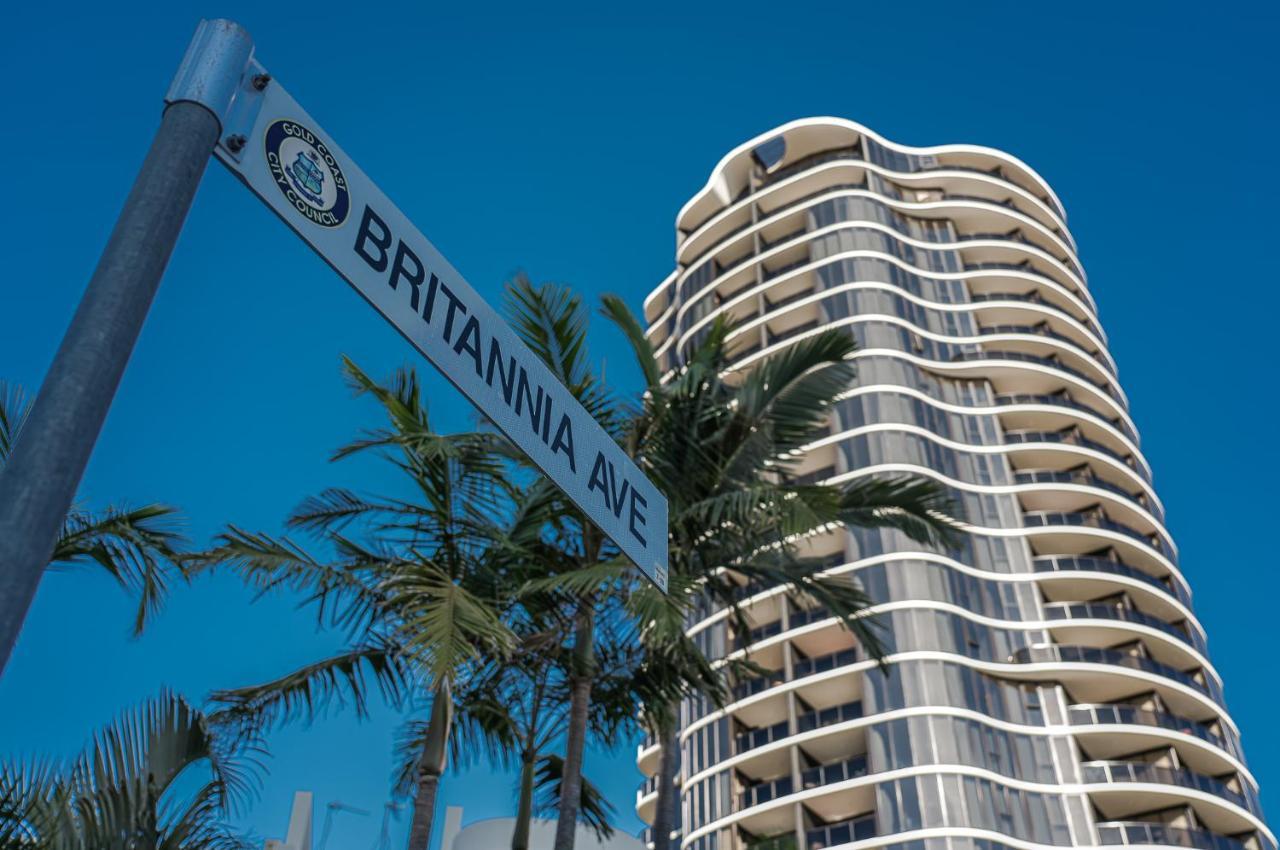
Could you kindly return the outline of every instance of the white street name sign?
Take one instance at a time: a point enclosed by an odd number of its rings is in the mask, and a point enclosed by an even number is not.
[[[667,590],[667,500],[607,433],[432,244],[276,81],[254,63],[233,103],[216,156],[466,396],[580,508],[656,586]]]

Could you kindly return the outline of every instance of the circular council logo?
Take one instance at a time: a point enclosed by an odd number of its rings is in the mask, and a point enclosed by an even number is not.
[[[325,227],[338,227],[347,219],[350,209],[350,197],[346,179],[336,159],[323,142],[305,126],[290,120],[279,120],[270,125],[265,134],[265,143],[267,164],[278,188],[295,209],[316,224]]]

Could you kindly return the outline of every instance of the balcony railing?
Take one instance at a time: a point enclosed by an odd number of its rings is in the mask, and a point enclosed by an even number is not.
[[[723,246],[727,240],[750,227],[772,219],[787,211],[800,206],[818,196],[842,190],[866,190],[869,184],[865,180],[825,186],[767,211],[761,210],[764,214],[763,219],[755,221],[749,220],[740,225],[736,226],[721,236],[688,261],[684,266],[692,267],[710,252]],[[703,225],[699,225],[688,232],[693,233]]]
[[[1038,244],[1028,239],[1017,227],[1009,231],[999,232],[982,232],[967,234],[958,235],[958,241],[1010,241],[1035,247],[1040,247]]]
[[[768,175],[758,187],[762,189],[794,175],[832,161],[865,161],[856,150],[838,150],[819,153],[803,158]],[[867,189],[869,184],[864,180],[853,183],[829,185],[767,211],[766,217],[771,218],[782,212],[800,205],[816,196],[842,189]],[[1018,207],[1010,200],[1002,200],[947,192],[942,195],[944,200],[976,201],[1005,207],[1017,211]],[[928,170],[953,170],[987,174],[997,173],[960,166],[939,166]],[[756,222],[748,222],[734,228],[720,237],[719,244]],[[698,224],[682,230],[688,235],[700,229],[721,211],[716,211]],[[731,203],[737,203],[752,193],[749,186]],[[705,250],[688,261],[687,265],[693,265],[705,254]],[[999,234],[1001,239],[1014,239],[1009,234]],[[1019,241],[1034,245],[1023,237]]]
[[[794,832],[786,832],[779,835],[744,841],[743,846],[745,850],[797,850],[796,838]]]
[[[763,220],[738,225],[686,263],[684,267],[693,267],[709,252],[723,247],[726,241],[751,225],[767,222],[815,197],[841,190],[864,190],[868,188],[865,182],[827,186],[764,213]],[[753,248],[736,257],[717,264],[715,277],[698,291],[685,293],[685,298],[690,304],[717,287],[722,279],[743,269],[759,255]],[[965,271],[1010,270],[1026,272],[1063,284],[1035,267],[1029,259],[1018,263],[994,262],[965,263]],[[762,244],[766,250],[801,238],[807,231],[807,227],[802,227]],[[1046,250],[1025,239],[1016,239],[1002,234],[997,237],[1002,241],[1013,241]],[[900,224],[890,224],[899,234],[910,236],[911,232]],[[956,238],[954,245],[982,237],[961,235]],[[764,273],[764,280],[775,276],[797,264],[782,269]],[[1078,275],[1080,270],[1074,262],[1056,258],[1061,264],[1074,266]],[[851,219],[846,222],[853,226],[859,225],[859,220]],[[1074,291],[1074,283],[1070,288]]]
[[[1150,478],[1145,469],[1139,466],[1132,455],[1124,455],[1108,446],[1082,436],[1074,429],[1067,429],[1059,431],[1047,431],[1027,429],[1004,431],[1004,441],[1006,445],[1043,442],[1077,446],[1095,451],[1110,457],[1133,470],[1142,479],[1150,484]]]
[[[1110,418],[1093,407],[1072,399],[1064,393],[1048,394],[1014,393],[1001,393],[994,396],[995,405],[1004,406],[1027,404],[1045,405],[1069,408],[1089,414],[1106,422],[1135,442],[1138,436],[1124,420],[1117,418]]]
[[[795,337],[812,330],[818,328],[820,323],[818,319],[813,319],[799,325],[791,327],[776,333],[766,328],[766,344],[771,346],[778,343]]]
[[[1087,469],[1076,468],[1065,470],[1042,469],[1016,470],[1015,481],[1020,484],[1043,483],[1058,483],[1075,484],[1106,490],[1144,507],[1140,496],[1120,486],[1100,478]]]
[[[1086,762],[1082,766],[1084,782],[1089,783],[1146,783],[1178,786],[1202,791],[1229,801],[1247,810],[1250,806],[1244,795],[1232,789],[1224,782],[1216,778],[1186,770],[1174,769],[1141,762],[1113,761]]]
[[[1159,534],[1144,532],[1113,520],[1096,512],[1033,511],[1023,513],[1023,527],[1043,527],[1054,526],[1085,527],[1111,531],[1119,533],[1146,544],[1159,552],[1172,562],[1177,556]]]
[[[767,676],[759,676],[737,683],[733,688],[732,693],[735,700],[741,700],[786,682],[786,677],[781,670]]]
[[[739,794],[739,810],[764,803],[783,796],[793,793],[794,788],[791,776],[782,778],[750,787]]]
[[[1065,257],[1058,256],[1051,250],[1026,236],[1019,228],[1010,231],[961,234],[956,239],[961,242],[975,242],[980,241],[1014,243],[1036,249],[1051,257],[1056,261],[1069,268],[1077,275],[1083,277],[1082,269],[1079,263],[1071,256]]]
[[[860,755],[841,762],[814,767],[806,770],[801,775],[801,787],[805,790],[829,785],[848,780],[868,775],[868,761],[866,755]]]
[[[1094,647],[1051,644],[1017,649],[1010,657],[1011,663],[1043,663],[1047,662],[1104,664],[1152,673],[1179,682],[1215,700],[1218,704],[1222,705],[1222,695],[1217,683],[1207,677],[1208,685],[1192,674],[1155,660],[1110,649]]]
[[[766,313],[771,312],[802,299],[815,294],[815,290],[811,288],[803,288],[793,293],[782,297],[772,302],[766,295],[762,296],[764,301],[764,308]]]
[[[830,619],[833,615],[824,606],[791,612],[788,619],[788,629],[796,629],[823,620]],[[829,472],[825,470],[818,470],[824,477],[828,477],[835,473],[832,467]]]
[[[823,727],[832,725],[859,718],[863,716],[862,703],[860,700],[824,709],[802,714],[798,719],[798,731],[804,732]]]
[[[1110,383],[1101,386],[1088,374],[1078,369],[1066,365],[1056,358],[1048,357],[1013,351],[961,351],[952,356],[952,362],[962,362],[988,360],[1029,363],[1048,367],[1074,376],[1116,401],[1118,405],[1123,405],[1123,400]]]
[[[719,303],[728,303],[743,293],[760,285],[753,277],[749,277],[742,285],[721,297]],[[689,312],[681,319],[682,325],[681,330],[684,331],[691,327],[697,319],[693,318],[693,313]],[[700,300],[698,297],[692,300]],[[748,321],[745,317],[742,321]]]
[[[1031,273],[1052,280],[1060,286],[1064,286],[1081,298],[1092,307],[1093,305],[1092,298],[1085,291],[1076,288],[1075,283],[1065,284],[1037,269],[1030,260],[1024,260],[1016,263],[991,261],[977,262],[965,262],[964,271],[1015,271]]]
[[[1072,254],[1065,257],[1056,255],[1053,249],[1045,246],[1027,236],[1020,227],[1016,227],[1011,230],[1000,232],[985,232],[962,234],[958,236],[958,241],[988,241],[1013,242],[1040,250],[1071,269],[1078,275],[1083,277],[1083,270],[1079,263]]]
[[[1163,515],[1160,511],[1147,504],[1145,497],[1141,494],[1135,494],[1125,488],[1094,475],[1089,471],[1075,469],[1071,470],[1020,470],[1015,472],[1015,484],[1035,484],[1058,483],[1085,486],[1108,491],[1150,512],[1159,519]]]
[[[977,303],[993,301],[1017,301],[1036,304],[1043,307],[1060,313],[1086,325],[1097,335],[1102,335],[1095,319],[1091,313],[1086,312],[1086,316],[1083,320],[1069,311],[1046,299],[1033,289],[1032,291],[1023,293],[1004,292],[971,294],[969,298],[971,303]]]
[[[1044,609],[1047,620],[1103,619],[1120,621],[1142,625],[1155,629],[1195,648],[1203,652],[1204,647],[1186,629],[1135,609],[1127,608],[1121,605],[1102,603],[1057,602],[1045,604]]]
[[[735,739],[735,751],[739,753],[748,751],[784,738],[789,734],[787,721],[782,721],[771,726],[752,730],[745,733],[738,734]]]
[[[807,255],[797,260],[773,269],[767,269],[761,266],[761,280],[768,281],[778,277],[794,269],[798,268],[811,262],[810,258]]]
[[[1096,824],[1100,844],[1107,846],[1134,845],[1158,845],[1188,848],[1192,850],[1245,850],[1245,844],[1239,840],[1205,830],[1188,829],[1155,822],[1135,821],[1123,822],[1111,821]]]
[[[746,583],[738,586],[730,593],[731,598],[739,602],[743,601],[757,594],[768,590],[770,586],[760,582],[750,581]]]
[[[1005,270],[1028,271],[1035,271],[1034,267],[1030,260],[1024,260],[1016,263],[987,261],[985,262],[965,263],[964,270]]]
[[[835,149],[812,154],[768,174],[762,182],[761,187],[771,185],[794,175],[832,161],[865,161],[859,150],[850,148]]]
[[[762,237],[760,241],[760,246],[762,251],[767,250],[778,245],[791,241],[803,235],[806,231],[808,227],[802,226],[786,233],[771,240],[766,240]]]
[[[726,596],[735,603],[741,603],[751,597],[769,590],[772,586],[756,581],[751,581],[740,585],[726,579],[724,584],[720,586],[725,588]],[[723,610],[727,607],[723,602],[724,597],[718,596],[713,597],[708,594],[700,597],[695,611],[688,622],[694,622],[711,616]]]
[[[1138,725],[1165,729],[1195,736],[1233,755],[1237,754],[1236,748],[1226,739],[1211,731],[1201,723],[1185,718],[1126,705],[1100,704],[1082,704],[1070,706],[1068,714],[1070,724],[1078,726],[1107,725]]]
[[[1190,596],[1182,585],[1171,578],[1167,579],[1155,576],[1127,564],[1104,558],[1085,556],[1040,556],[1033,559],[1033,569],[1040,573],[1088,571],[1122,576],[1140,581],[1172,595],[1189,608],[1191,604]]]
[[[793,670],[793,676],[797,679],[807,676],[854,664],[858,661],[857,649],[851,648],[816,657],[804,659],[795,663]]]
[[[1021,211],[1011,199],[1005,199],[1001,200],[987,197],[953,193],[945,193],[944,197],[949,200],[971,201],[1003,206],[1014,211]]]
[[[877,833],[874,814],[867,814],[842,822],[806,830],[806,850],[824,850],[856,841],[874,838]]]
[[[775,620],[751,629],[746,636],[736,636],[733,644],[736,649],[740,649],[752,644],[757,643],[782,633],[782,620]]]
[[[998,300],[1012,300],[1034,303],[1059,313],[1078,322],[1082,320],[1060,307],[1044,299],[1034,292],[1028,293],[1009,293],[970,295],[970,303]],[[688,295],[686,300],[691,304],[711,295],[726,277],[743,269],[735,267],[745,258],[740,258],[722,266],[714,279],[701,289]],[[789,203],[769,213],[770,217],[819,195],[841,190],[868,188],[865,183],[827,187]],[[748,221],[735,228],[715,243],[706,248],[686,265],[696,265],[708,252],[723,246],[724,240],[758,222]],[[754,276],[750,276],[733,291],[721,295],[717,303],[728,303],[742,293],[761,285]],[[766,313],[793,301],[815,293],[812,288],[807,288],[776,302],[766,302]],[[763,243],[765,250],[803,236],[807,229],[799,228],[779,238]],[[689,311],[680,319],[679,326],[681,332],[687,331],[696,320],[696,311]],[[770,272],[765,272],[763,280],[767,280],[808,260]],[[1083,322],[1096,333],[1100,332],[1092,316],[1088,314]],[[1071,338],[1051,333],[1046,334],[1080,346]],[[1098,355],[1094,356],[1109,373],[1112,367]],[[674,313],[669,321],[674,325],[675,319]],[[739,320],[748,321],[749,316]]]
[[[1054,358],[1027,354],[1020,352],[977,351],[956,353],[951,362],[997,360],[1036,363],[1076,377],[1123,407],[1125,402],[1109,381],[1099,384],[1089,375]],[[812,320],[798,327],[789,329],[777,334],[769,333],[767,345],[773,345],[819,326],[819,320]],[[762,281],[767,282],[787,272],[811,262],[806,256],[779,267],[762,271]],[[753,342],[748,346],[733,349],[729,359],[732,364],[759,352],[764,346],[757,342]],[[1110,375],[1110,366],[1095,356],[1089,354],[1077,345],[1081,354],[1094,360]],[[735,293],[760,285],[751,279],[738,289]],[[748,334],[733,338],[735,343],[755,337]],[[682,347],[689,347],[696,344],[698,336],[686,341]]]
[[[1094,360],[1108,373],[1112,372],[1110,365],[1103,359],[1100,352],[1089,351],[1085,348],[1074,338],[1051,330],[1042,324],[1032,325],[1022,325],[1009,324],[1005,325],[983,326],[979,328],[979,335],[1019,334],[1041,336],[1063,342]]]
[[[1034,303],[1041,306],[1061,310],[1057,306],[1046,300],[1035,290],[1022,293],[1009,292],[979,293],[970,295],[970,303],[976,303],[994,301],[1003,301],[1007,300]]]

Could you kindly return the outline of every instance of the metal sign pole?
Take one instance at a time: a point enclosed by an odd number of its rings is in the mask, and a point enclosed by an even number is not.
[[[205,21],[197,31],[169,91],[161,125],[6,466],[0,472],[0,673],[7,663],[163,273],[222,128],[226,112],[252,56],[253,43],[245,30],[230,21]]]

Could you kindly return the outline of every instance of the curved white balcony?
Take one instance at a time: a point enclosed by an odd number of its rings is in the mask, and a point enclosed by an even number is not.
[[[765,211],[763,196],[757,195],[755,201],[763,215],[753,219],[745,208],[733,225],[697,234],[682,242],[677,258],[684,268],[690,269],[721,252],[731,258],[755,246],[756,237],[773,244],[783,241],[782,234],[802,233],[811,211],[820,204],[839,198],[866,198],[883,207],[911,218],[951,221],[963,234],[961,240],[973,241],[987,234],[1002,241],[1018,241],[1037,248],[1057,258],[1083,280],[1083,272],[1071,244],[1051,228],[1013,206],[961,193],[929,192],[926,199],[910,200],[885,195],[870,188],[859,167],[852,176],[836,176],[827,165],[805,174],[817,188],[786,200]],[[858,219],[848,219],[847,223],[856,224]],[[782,186],[774,191],[783,196]]]
[[[745,142],[726,154],[712,170],[710,180],[677,213],[677,228],[691,234],[750,189],[748,175],[752,170],[751,152],[765,142],[780,136],[787,138],[787,157],[772,174],[775,181],[789,176],[785,170],[801,162],[800,170],[810,170],[806,167],[813,156],[835,156],[867,139],[888,150],[933,158],[932,164],[921,162],[921,171],[953,170],[998,177],[1010,186],[1020,188],[1044,202],[1060,221],[1066,222],[1061,205],[1048,184],[1028,166],[1010,155],[990,148],[968,145],[949,145],[915,148],[895,143],[854,122],[839,118],[821,117],[792,121]]]

